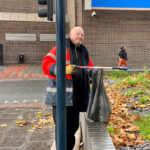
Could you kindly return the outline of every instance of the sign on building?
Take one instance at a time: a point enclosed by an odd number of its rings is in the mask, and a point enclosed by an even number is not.
[[[86,8],[97,9],[111,9],[118,10],[116,9],[121,10],[150,10],[150,0],[85,0],[85,10]]]

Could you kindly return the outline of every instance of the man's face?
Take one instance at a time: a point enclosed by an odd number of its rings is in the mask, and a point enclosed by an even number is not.
[[[77,45],[75,46],[80,46],[82,43],[84,39],[84,30],[83,32],[82,28],[75,28],[70,32],[69,36],[73,44]]]

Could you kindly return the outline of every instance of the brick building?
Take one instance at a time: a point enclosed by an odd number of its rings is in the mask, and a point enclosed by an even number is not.
[[[42,59],[46,54],[49,50],[50,48],[56,44],[56,31],[55,24],[56,26],[55,17],[55,13],[54,15],[54,19],[52,22],[48,22],[46,18],[39,18],[37,14],[38,4],[38,0],[5,0],[0,0],[0,42],[3,46],[3,56],[4,64],[17,63],[19,62],[19,54],[23,52],[25,59],[25,63],[41,63]],[[66,25],[67,30],[65,31],[68,31],[68,22]],[[55,12],[55,6],[54,8],[54,14]]]
[[[68,29],[76,25],[82,26],[85,32],[85,46],[89,49],[89,53],[95,65],[104,66],[117,66],[118,53],[121,46],[125,46],[127,48],[128,58],[128,64],[133,68],[142,68],[145,66],[150,67],[150,11],[126,10],[112,10],[86,9],[87,1],[85,0],[66,0],[67,7],[66,28],[66,34],[70,30]],[[36,0],[11,0],[11,2],[8,0],[0,0],[0,44],[3,44],[3,49],[4,63],[18,63],[18,56],[21,51],[25,54],[25,63],[39,63],[48,51],[56,43],[55,38],[56,34],[55,29],[55,8],[54,11],[54,21],[48,23],[46,19],[42,19],[37,16],[37,8],[39,7]],[[96,12],[96,16],[92,17],[92,13],[94,11]]]

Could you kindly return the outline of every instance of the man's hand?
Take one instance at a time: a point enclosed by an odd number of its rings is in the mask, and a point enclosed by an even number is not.
[[[69,65],[67,66],[66,67],[66,74],[70,74],[70,75],[76,72],[77,72],[77,70],[76,65]]]

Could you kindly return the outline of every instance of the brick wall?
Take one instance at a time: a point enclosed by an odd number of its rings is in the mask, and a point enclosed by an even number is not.
[[[5,64],[10,63],[18,63],[19,57],[18,57],[20,52],[23,52],[25,56],[25,63],[37,63],[42,61],[42,59],[47,53],[56,43],[55,41],[40,41],[39,36],[41,34],[56,34],[55,23],[43,22],[26,22],[4,21],[0,21],[0,33],[1,31],[0,38],[0,43],[3,44],[3,52],[4,62]],[[36,34],[36,41],[6,41],[5,38],[5,33],[27,33]],[[67,28],[66,31],[69,29],[68,25],[65,27]]]
[[[0,11],[3,12],[29,12],[31,13],[36,12],[38,4],[37,5],[37,0],[1,0],[0,3]]]
[[[84,10],[84,1],[77,0],[76,3],[76,21],[77,25],[82,25],[85,31],[85,44],[89,50],[90,55],[95,65],[104,66],[115,66],[117,65],[118,53],[120,51],[120,47],[124,45],[127,49],[128,57],[128,65],[132,67],[133,68],[142,68],[146,65],[150,67],[150,12],[148,11],[122,11],[116,10],[118,11],[106,10],[95,10],[96,12],[96,16],[94,17],[91,16],[92,10]]]
[[[77,25],[82,26],[85,31],[85,44],[89,50],[90,55],[95,65],[106,66],[117,66],[118,53],[121,46],[126,46],[128,55],[129,62],[128,60],[129,65],[133,68],[138,67],[142,67],[146,65],[150,66],[150,31],[150,11],[127,11],[95,10],[97,15],[94,17],[90,16],[93,10],[84,10],[84,0],[72,0],[75,4],[75,9],[71,9],[68,11],[76,11],[71,13],[76,15],[74,18],[69,19],[71,27],[73,26],[72,20]],[[20,51],[24,51],[26,60],[28,63],[40,61],[41,58],[47,53],[48,49],[55,45],[55,42],[39,42],[39,33],[55,33],[55,22],[47,23],[49,22],[34,22],[30,21],[26,22],[20,21],[4,21],[0,20],[0,42],[4,47],[4,63],[16,63],[18,58],[18,54]],[[7,12],[30,13],[37,13],[37,8],[42,7],[37,5],[37,0],[10,0],[0,0],[0,12]],[[37,40],[32,42],[5,41],[5,33],[35,33],[37,37]],[[69,24],[67,24],[67,34],[69,30]],[[54,9],[55,12],[55,6]]]
[[[41,63],[42,59],[53,46],[56,45],[56,41],[40,41],[40,34],[56,34],[56,22],[35,21],[26,21],[26,19],[24,19],[24,21],[18,19],[18,21],[12,20],[12,18],[9,19],[11,20],[5,19],[7,20],[1,19],[0,22],[0,44],[3,44],[3,56],[4,64],[17,63],[19,62],[19,56],[20,52],[24,53],[25,57],[25,63]],[[29,13],[33,13],[37,14],[37,9],[40,8],[45,7],[43,6],[38,5],[38,0],[1,0],[0,3],[0,12],[4,12],[3,13],[7,12],[7,16],[8,18],[9,13],[13,12],[12,15],[16,15],[17,18],[17,13],[22,13],[26,14]],[[35,34],[36,36],[36,41],[16,41],[18,40],[10,41],[6,40],[5,35],[8,33]],[[66,23],[66,33],[70,32],[69,31],[69,25],[70,24]],[[55,14],[55,0],[53,4],[54,5],[53,10]],[[35,20],[34,17],[33,20]]]
[[[52,24],[47,23],[31,22],[15,22],[1,21],[0,24],[0,29],[3,29],[1,33],[2,33],[1,36],[0,43],[4,45],[3,46],[4,63],[17,63],[18,61],[18,56],[20,52],[23,52],[25,55],[25,62],[28,63],[40,62],[41,61],[43,57],[54,44],[55,46],[55,42],[40,42],[39,39],[39,33],[55,33],[55,23],[50,23]],[[37,40],[35,41],[6,41],[5,38],[5,33],[35,33],[37,37]]]
[[[38,0],[0,0],[0,12],[12,12],[27,13],[36,13],[38,8],[46,7],[44,6],[38,5]],[[55,6],[55,0],[53,0],[53,5]],[[53,9],[55,13],[55,8],[54,6]]]

